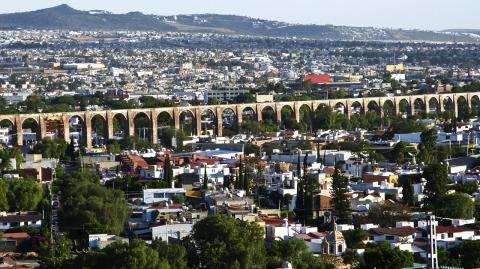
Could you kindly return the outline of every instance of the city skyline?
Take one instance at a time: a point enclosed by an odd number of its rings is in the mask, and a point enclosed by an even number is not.
[[[294,2],[286,0],[279,4],[278,1],[268,0],[261,1],[247,0],[239,2],[231,2],[211,0],[198,1],[192,0],[182,0],[167,4],[155,2],[150,0],[126,1],[119,2],[110,0],[100,1],[86,0],[82,1],[72,0],[51,0],[41,1],[25,0],[20,2],[11,2],[5,3],[1,13],[30,11],[54,6],[62,4],[67,4],[78,10],[104,10],[116,13],[123,13],[138,11],[148,14],[164,15],[212,13],[247,16],[256,18],[303,24],[326,24],[356,26],[366,26],[392,28],[435,30],[456,29],[480,29],[480,23],[476,17],[476,11],[480,7],[480,3],[472,0],[449,1],[445,0],[427,0],[421,1],[407,0],[393,8],[380,0],[374,0],[356,1],[352,0],[330,1],[300,0]]]

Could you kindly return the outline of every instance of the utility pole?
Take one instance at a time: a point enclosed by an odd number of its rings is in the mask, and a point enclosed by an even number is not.
[[[427,267],[429,269],[437,269],[439,268],[438,263],[438,259],[436,233],[436,228],[437,224],[435,219],[435,215],[431,215],[427,216],[427,228],[429,244],[428,262]]]

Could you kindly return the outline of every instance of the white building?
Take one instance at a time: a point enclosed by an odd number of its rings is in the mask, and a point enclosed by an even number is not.
[[[112,243],[117,242],[123,242],[127,243],[130,241],[126,238],[120,237],[116,235],[100,234],[93,234],[89,235],[89,250],[100,250],[104,248]]]
[[[185,196],[186,192],[187,191],[183,188],[171,188],[167,189],[144,189],[143,192],[143,201],[145,204],[149,204],[168,201],[172,199],[175,195],[178,195]]]

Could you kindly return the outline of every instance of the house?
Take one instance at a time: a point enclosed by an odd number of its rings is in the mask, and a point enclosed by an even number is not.
[[[0,215],[0,230],[4,231],[15,227],[30,226],[28,227],[40,228],[42,224],[43,217],[41,213],[35,212],[31,212],[23,213],[25,212],[12,213],[8,213],[2,212]]]
[[[8,256],[0,257],[0,269],[30,269],[33,268],[25,264],[20,264],[16,259],[12,257],[7,255]]]
[[[304,76],[304,81],[308,81],[312,83],[313,84],[326,84],[332,82],[332,79],[330,75],[324,74],[308,74]]]
[[[369,230],[369,236],[366,242],[373,242],[377,243],[377,242],[400,243],[413,243],[414,239],[422,237],[422,231],[421,229],[408,226],[403,227],[387,228],[373,228]]]
[[[56,168],[58,163],[58,159],[51,159],[43,158],[41,154],[27,154],[24,162],[20,165],[22,173],[26,176],[32,177],[41,182],[50,181],[53,179],[53,172]]]
[[[375,170],[371,172],[365,172],[363,178],[362,177],[364,183],[380,182],[385,181],[389,183],[395,183],[398,181],[399,177],[398,175],[392,172],[385,171],[381,171],[379,168],[375,168]]]
[[[151,228],[152,240],[159,239],[163,241],[168,241],[168,238],[174,238],[180,240],[184,238],[189,235],[193,228],[193,222],[185,222],[183,223],[170,223],[167,225],[162,225],[152,226]]]
[[[115,242],[122,242],[127,243],[130,241],[126,238],[120,237],[120,236],[104,234],[90,234],[89,237],[89,250],[100,250],[111,244]]]
[[[4,233],[3,235],[2,233],[2,237],[0,240],[0,252],[15,252],[19,251],[19,248],[23,243],[24,242],[30,238],[30,236],[26,233]]]
[[[464,240],[475,240],[476,233],[474,229],[469,228],[465,227],[441,226],[436,226],[436,237],[438,246],[445,247],[443,248],[449,249],[454,247],[459,244]]]
[[[155,203],[168,201],[171,200],[174,196],[179,195],[185,197],[187,191],[183,188],[166,188],[164,189],[144,189],[143,192],[143,202],[146,204],[151,204]]]

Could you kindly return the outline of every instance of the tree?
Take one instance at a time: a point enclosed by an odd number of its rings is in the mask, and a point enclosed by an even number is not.
[[[368,243],[365,250],[364,257],[365,263],[364,268],[373,269],[373,268],[380,269],[400,269],[408,266],[412,266],[414,261],[413,256],[410,252],[401,250],[397,247],[398,248],[391,248],[389,243]]]
[[[321,258],[314,256],[312,252],[308,251],[308,248],[306,244],[303,240],[294,237],[287,240],[276,240],[272,242],[267,249],[267,268],[281,268],[283,261],[288,261],[292,263],[293,267],[297,269],[326,268],[326,266],[321,259]]]
[[[35,210],[42,199],[43,195],[43,188],[40,184],[33,180],[22,179],[12,181],[9,185],[9,191],[7,195],[9,203],[10,210],[15,211],[28,211]],[[18,198],[21,197],[21,199]]]
[[[74,142],[73,138],[68,145],[66,151],[66,156],[70,157],[70,160],[73,161],[77,160],[78,154],[78,153],[75,148]]]
[[[239,169],[239,173],[237,179],[236,177],[235,185],[235,189],[241,189],[243,186],[243,172],[244,174],[243,167],[242,159],[240,156]]]
[[[423,173],[423,177],[427,180],[424,192],[426,196],[425,202],[429,204],[427,205],[433,206],[437,205],[445,194],[447,192],[448,188],[447,184],[449,183],[448,172],[446,165],[438,163],[434,163],[425,167]]]
[[[160,259],[159,254],[157,250],[146,245],[145,241],[137,239],[133,239],[130,243],[119,242],[115,242],[109,245],[100,252],[98,253],[90,253],[83,257],[83,261],[82,268],[105,268],[128,269],[141,269],[145,268],[154,269],[170,269],[170,267],[167,259]]]
[[[478,189],[479,185],[478,185],[477,181],[469,181],[467,182],[461,182],[454,185],[454,189],[455,191],[465,193],[471,195],[476,192],[478,191]]]
[[[420,138],[421,138],[421,142],[418,147],[419,151],[418,156],[419,161],[423,162],[426,164],[431,164],[437,162],[436,154],[437,146],[437,132],[436,130],[432,128],[433,129],[429,129],[422,132]]]
[[[205,164],[204,173],[202,188],[204,190],[208,190],[208,181],[207,168],[207,164]]]
[[[474,212],[474,203],[471,198],[468,194],[460,193],[454,193],[446,195],[441,199],[440,203],[436,209],[436,214],[442,217],[458,219],[472,219]]]
[[[397,203],[386,202],[382,204],[375,204],[369,209],[367,219],[369,222],[373,222],[378,224],[382,227],[395,227],[396,222],[401,221],[411,221],[410,208],[407,206]]]
[[[457,246],[452,249],[452,254],[455,259],[460,260],[461,266],[467,269],[471,269],[480,267],[480,241],[476,240],[464,240]]]
[[[408,204],[406,205],[413,205],[414,203],[414,188],[412,184],[412,180],[409,176],[408,179],[403,183],[402,190],[402,200]]]
[[[184,246],[180,244],[171,243],[167,243],[163,241],[156,240],[152,242],[152,248],[158,253],[160,260],[164,260],[168,262],[170,269],[188,269],[187,260],[187,254],[186,250]]]
[[[348,178],[341,174],[340,170],[336,169],[333,175],[332,184],[332,188],[331,192],[332,196],[332,203],[334,207],[334,211],[336,215],[343,219],[347,218],[349,214],[350,210],[350,202],[347,195],[349,183]]]
[[[74,258],[72,254],[72,243],[69,239],[64,236],[57,236],[53,243],[44,243],[40,245],[40,249],[39,253],[40,261],[41,268],[49,269],[68,268],[68,264],[72,262]]]
[[[61,189],[62,193],[60,201],[62,206],[59,212],[59,217],[61,226],[70,227],[70,235],[74,238],[85,238],[87,234],[98,233],[119,234],[123,229],[127,216],[127,205],[123,191],[108,189],[103,187],[98,184],[98,179],[86,172],[81,173],[69,174],[58,180],[56,188]]]
[[[361,267],[357,265],[359,265],[363,262],[364,264],[363,257],[360,256],[356,250],[351,249],[347,249],[342,255],[343,262],[346,264],[350,264],[352,267],[350,268],[357,268]]]
[[[206,268],[213,269],[236,268],[242,269],[261,268],[265,267],[265,254],[263,229],[255,223],[240,221],[225,215],[213,215],[201,220],[194,225],[191,235],[187,239],[187,252],[189,256],[189,268]]]
[[[220,103],[221,102],[217,99],[219,98],[213,97],[209,97],[207,103],[207,105],[219,105]]]
[[[168,183],[168,184],[170,187],[173,180],[173,169],[171,163],[170,158],[168,155],[165,157],[164,172],[164,181]]]
[[[449,250],[446,249],[442,247],[438,247],[437,249],[438,259],[439,266],[447,266],[458,267],[460,266],[459,261],[459,260],[452,257],[452,255]]]
[[[244,103],[254,103],[256,100],[255,96],[253,94],[247,93],[244,93],[240,94],[234,98],[234,102],[237,103],[241,104]]]
[[[345,239],[348,248],[355,249],[359,249],[364,247],[364,245],[363,241],[367,239],[369,234],[365,231],[361,229],[353,229],[355,230],[350,230],[342,231],[342,233]]]
[[[44,138],[35,145],[33,149],[33,153],[41,154],[45,158],[52,158],[63,159],[65,156],[66,150],[68,146],[64,139],[56,139]]]
[[[175,194],[171,199],[173,203],[179,204],[183,204],[187,201],[186,200],[185,196],[177,194]]]
[[[248,162],[245,163],[245,168],[243,172],[243,177],[242,182],[243,186],[242,187],[245,191],[248,196],[250,193],[250,182],[248,174],[248,166],[247,168]]]
[[[396,144],[392,151],[392,157],[394,161],[398,164],[404,164],[408,157],[408,149],[409,143],[401,141],[400,142]]]
[[[10,209],[8,197],[9,190],[9,186],[8,182],[2,179],[0,181],[0,211],[6,212]]]
[[[254,144],[250,143],[246,143],[245,145],[244,143],[244,151],[245,155],[255,154],[253,155],[258,156],[260,155],[260,147]]]

